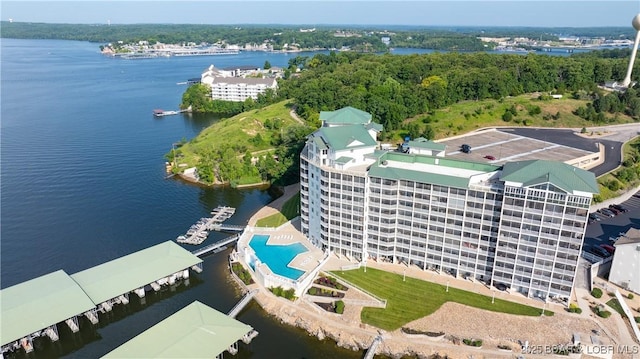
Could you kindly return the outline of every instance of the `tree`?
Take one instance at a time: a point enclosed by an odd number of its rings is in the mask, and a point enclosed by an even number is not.
[[[272,66],[271,63],[267,60],[266,59],[263,67],[265,71],[266,70],[271,69]]]

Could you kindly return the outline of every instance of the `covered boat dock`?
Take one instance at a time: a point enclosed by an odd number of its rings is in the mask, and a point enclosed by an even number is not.
[[[122,303],[126,305],[129,301],[129,293],[133,291],[142,299],[145,295],[145,288],[148,284],[155,291],[160,290],[162,286],[175,284],[177,280],[189,278],[189,268],[198,272],[202,272],[202,260],[172,241],[162,243],[119,258],[71,275],[102,313],[111,311],[113,305]]]
[[[27,353],[34,351],[33,338],[45,336],[56,342],[59,338],[57,323],[65,322],[73,333],[79,332],[78,316],[84,315],[94,324],[98,324],[98,311],[104,312],[111,311],[114,304],[128,304],[130,291],[134,292],[142,299],[145,295],[145,288],[148,286],[157,292],[164,286],[174,285],[178,280],[189,278],[189,268],[199,273],[202,269],[202,260],[171,240],[116,259],[74,274],[70,275],[61,270],[0,290],[0,346],[0,359],[8,352],[23,349]]]
[[[242,323],[202,303],[195,301],[107,354],[102,358],[221,358],[224,351],[236,355],[238,349],[237,342],[241,340],[247,344],[258,334],[251,326]]]
[[[84,314],[91,320],[97,322],[97,316],[95,312],[95,305],[78,284],[66,273],[62,269],[4,289],[0,293],[1,322],[0,339],[1,348],[0,356],[9,351],[13,351],[23,348],[27,354],[33,351],[33,338],[47,336],[53,341],[57,341],[59,337],[57,323],[65,322],[74,333],[79,331],[78,315]]]

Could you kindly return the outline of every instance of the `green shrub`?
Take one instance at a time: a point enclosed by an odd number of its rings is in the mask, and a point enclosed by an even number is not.
[[[634,317],[636,323],[640,323],[640,316],[636,316],[638,317]]]
[[[576,304],[575,303],[571,303],[568,310],[572,313],[576,313],[578,314],[582,313],[582,309]]]
[[[602,290],[599,288],[593,288],[591,292],[591,295],[596,298],[601,298],[603,294]]]
[[[468,339],[463,339],[463,342],[465,345],[477,347],[481,347],[482,345],[482,340]]]
[[[340,300],[335,302],[335,310],[337,314],[343,314],[345,305],[343,301]]]
[[[633,293],[628,293],[627,298],[629,299],[633,299],[634,297]]]
[[[603,318],[607,318],[611,316],[611,311],[601,310],[597,312],[598,316],[599,316]]]
[[[317,289],[315,287],[312,287],[308,290],[308,294],[312,295],[316,295]]]

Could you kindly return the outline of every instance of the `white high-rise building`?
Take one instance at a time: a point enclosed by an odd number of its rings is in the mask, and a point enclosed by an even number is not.
[[[382,127],[371,122],[371,114],[349,107],[336,111],[321,113],[322,127],[309,136],[301,155],[301,215],[302,231],[314,245],[361,261],[369,259],[414,265],[425,270],[432,269],[459,277],[472,278],[493,285],[501,284],[530,297],[570,297],[586,227],[589,206],[598,186],[592,173],[560,162],[536,160],[507,163],[501,166],[444,158],[441,145],[428,141],[418,141],[421,147],[434,149],[409,152],[380,150],[375,137]]]

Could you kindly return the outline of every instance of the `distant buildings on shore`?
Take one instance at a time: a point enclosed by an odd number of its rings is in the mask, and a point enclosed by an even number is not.
[[[371,121],[371,114],[349,107],[335,111],[321,111],[322,128],[310,135],[300,156],[301,218],[302,231],[314,245],[359,261],[373,260],[396,263],[448,273],[456,277],[480,281],[500,289],[509,289],[529,297],[567,300],[571,296],[586,228],[588,212],[593,197],[599,190],[593,173],[560,162],[539,160],[513,162],[497,165],[446,158],[437,143],[422,140],[415,152],[379,148],[375,137],[383,128]]]
[[[256,100],[259,94],[263,93],[269,89],[276,91],[278,86],[276,78],[281,76],[282,72],[280,68],[272,68],[268,70],[262,70],[258,67],[250,66],[240,66],[223,69],[217,69],[214,65],[210,65],[201,75],[201,83],[211,87],[211,98],[215,100],[220,100],[238,102],[242,102],[249,98]]]

